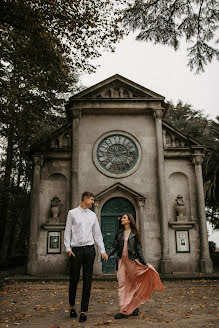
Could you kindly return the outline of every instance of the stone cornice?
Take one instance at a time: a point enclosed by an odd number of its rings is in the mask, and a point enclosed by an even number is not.
[[[43,158],[44,160],[47,159],[54,159],[61,160],[59,159],[66,160],[71,160],[71,151],[70,149],[67,153],[67,151],[62,151],[58,150],[54,152],[55,151],[48,152],[50,151],[48,151],[40,153],[43,154]]]
[[[45,230],[55,231],[64,230],[66,225],[65,223],[61,224],[63,223],[56,223],[58,224],[52,223],[50,224],[48,223],[44,224],[43,225],[42,223],[41,228]]]
[[[193,228],[196,222],[190,222],[192,221],[184,222],[180,222],[172,221],[174,222],[169,222],[169,225],[171,228],[176,230],[177,229],[189,229]]]

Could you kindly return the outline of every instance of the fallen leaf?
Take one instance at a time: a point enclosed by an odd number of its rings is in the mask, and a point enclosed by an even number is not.
[[[60,302],[56,304],[56,307],[58,307],[64,303],[62,302]]]

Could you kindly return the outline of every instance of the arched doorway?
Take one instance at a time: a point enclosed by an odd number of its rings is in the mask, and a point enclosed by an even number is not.
[[[136,216],[135,209],[132,203],[128,199],[121,197],[115,197],[110,199],[103,205],[101,213],[101,228],[105,246],[106,251],[110,250],[113,244],[115,236],[118,230],[119,226],[119,222],[118,217],[121,217],[125,213],[131,213],[134,217],[136,221]],[[111,257],[110,257],[107,263],[104,260],[102,263],[102,273],[115,273],[116,253]]]

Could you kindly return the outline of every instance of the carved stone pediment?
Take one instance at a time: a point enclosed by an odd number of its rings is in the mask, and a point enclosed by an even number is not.
[[[66,132],[57,136],[57,137],[51,139],[49,143],[49,148],[52,149],[71,149],[71,131],[67,131],[69,132]]]
[[[92,98],[135,98],[139,98],[143,97],[147,98],[151,98],[153,97],[148,94],[145,94],[133,88],[128,88],[127,86],[119,84],[112,84],[112,86],[105,89],[99,93],[92,96]]]
[[[144,202],[146,198],[145,197],[144,195],[140,194],[137,192],[118,182],[113,185],[109,187],[95,195],[95,201],[98,201],[106,197],[114,192],[118,190],[124,192],[122,193],[127,194],[129,195],[133,198],[136,199],[137,202]]]
[[[162,127],[163,133],[163,141],[164,149],[173,148],[181,148],[188,147],[192,145],[199,145],[199,143],[191,137],[187,136],[170,125],[168,123],[164,122],[163,123],[163,129]]]
[[[67,124],[58,129],[53,133],[46,138],[40,140],[31,146],[31,152],[34,151],[58,150],[71,150],[71,141],[72,137],[71,126],[70,124]]]
[[[134,99],[132,98],[157,99],[164,100],[164,97],[140,85],[117,74],[87,89],[77,94],[71,98],[72,100],[81,99],[93,99],[91,98],[99,99],[97,98],[106,99]]]

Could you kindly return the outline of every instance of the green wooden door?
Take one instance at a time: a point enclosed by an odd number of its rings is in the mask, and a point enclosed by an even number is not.
[[[117,217],[109,216],[110,217],[106,216],[101,218],[105,219],[104,220],[104,222],[102,225],[102,232],[104,241],[105,249],[106,247],[106,252],[110,250],[112,246],[114,239],[115,236],[118,230],[119,223]],[[102,269],[103,273],[112,273],[115,271],[116,255],[115,253],[114,255],[109,258],[107,262],[107,264],[104,260],[102,263]]]
[[[110,250],[113,244],[115,236],[120,226],[120,223],[117,217],[121,217],[125,213],[131,213],[135,218],[136,216],[134,207],[130,201],[124,198],[120,197],[116,197],[107,201],[104,205],[101,212],[101,228],[105,245],[106,251]],[[115,254],[109,258],[107,263],[104,261],[102,261],[102,273],[114,273],[115,271],[116,258],[116,254]]]

